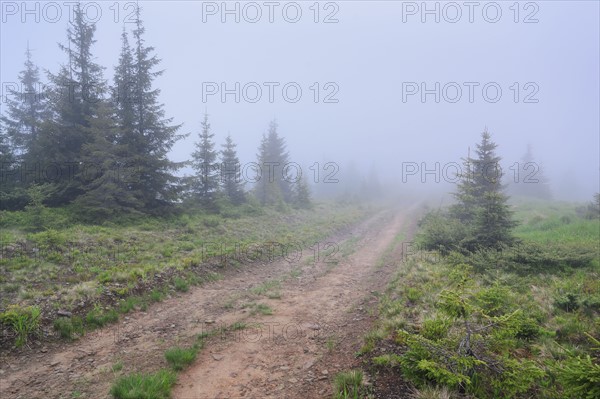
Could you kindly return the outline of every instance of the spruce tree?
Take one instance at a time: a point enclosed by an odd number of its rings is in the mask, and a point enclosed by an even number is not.
[[[271,192],[277,187],[269,181],[270,177],[264,169],[264,163],[267,159],[268,155],[267,150],[268,145],[267,136],[263,134],[258,150],[257,158],[257,162],[259,166],[259,172],[257,176],[257,181],[254,188],[254,193],[261,205],[272,204],[277,196],[280,200],[281,195],[277,195],[278,191],[274,193]]]
[[[484,194],[489,192],[501,190],[503,188],[501,179],[502,173],[500,166],[500,157],[496,155],[495,150],[498,145],[491,140],[491,136],[486,128],[481,136],[481,142],[476,145],[476,157],[471,159],[472,165],[473,180],[474,186],[474,194],[476,198],[481,199]]]
[[[141,210],[134,191],[129,186],[139,178],[134,168],[127,164],[127,156],[124,144],[118,144],[117,140],[120,135],[120,128],[116,122],[115,111],[112,102],[104,102],[99,105],[97,116],[90,121],[89,133],[92,138],[91,142],[84,145],[82,149],[83,168],[79,174],[79,178],[82,183],[84,192],[74,202],[76,212],[86,220],[94,222],[128,214],[139,214]]]
[[[153,80],[162,74],[162,70],[155,70],[161,61],[153,54],[154,48],[146,45],[144,37],[145,31],[140,15],[140,7],[136,11],[135,29],[133,30],[134,44],[132,51],[133,61],[132,65],[128,65],[129,60],[126,54],[128,46],[124,40],[120,63],[117,68],[123,73],[116,76],[129,87],[133,87],[133,97],[127,97],[132,103],[133,121],[128,121],[129,109],[120,109],[119,123],[123,133],[118,142],[125,145],[128,156],[127,163],[138,172],[139,178],[132,182],[129,187],[140,204],[139,208],[149,212],[156,212],[177,200],[180,192],[180,179],[172,174],[183,166],[183,162],[179,163],[169,160],[167,154],[178,140],[186,136],[176,134],[182,125],[171,125],[173,118],[165,118],[164,106],[158,99],[161,90],[153,88]],[[129,69],[133,75],[131,86],[127,82],[128,78],[126,73]]]
[[[452,194],[456,201],[457,202],[450,207],[450,215],[466,225],[472,223],[475,217],[475,209],[477,205],[477,198],[475,194],[475,185],[473,177],[473,160],[470,156],[470,149],[466,158],[462,158],[462,167],[457,176],[458,180],[456,191]]]
[[[232,204],[238,205],[245,202],[244,183],[241,179],[241,166],[237,156],[236,147],[230,135],[228,135],[222,147],[221,154],[221,184],[223,193]]]
[[[203,206],[213,206],[219,186],[219,166],[217,162],[217,153],[213,139],[214,135],[211,131],[210,124],[206,113],[201,124],[202,129],[199,135],[199,141],[195,145],[196,150],[192,154],[192,159],[191,163],[196,175],[192,178],[190,187],[193,198],[199,201]]]
[[[289,203],[294,202],[294,194],[292,185],[289,176],[285,176],[285,168],[289,161],[289,155],[286,149],[285,139],[279,135],[277,129],[279,125],[273,120],[270,124],[268,133],[263,136],[259,149],[258,162],[262,170],[260,179],[257,183],[255,190],[257,196],[259,200],[263,205],[270,204],[276,204],[282,201]]]
[[[100,98],[105,89],[105,83],[102,76],[102,67],[94,62],[91,49],[94,43],[95,24],[86,23],[79,2],[74,11],[74,17],[67,30],[67,43],[58,45],[64,51],[68,59],[67,63],[62,65],[58,73],[49,75],[53,88],[51,107],[53,119],[40,128],[36,153],[29,154],[35,159],[39,161],[43,168],[53,165],[59,165],[61,169],[60,176],[53,181],[53,190],[48,201],[53,205],[60,205],[70,202],[83,193],[82,182],[77,178],[82,161],[82,148],[92,141],[88,131],[90,119],[95,118]]]
[[[41,83],[39,75],[39,68],[33,63],[31,51],[28,43],[25,55],[26,57],[23,70],[19,74],[20,91],[13,91],[6,96],[6,104],[7,110],[6,115],[1,118],[6,127],[6,134],[11,138],[15,155],[19,155],[23,162],[27,157],[27,153],[31,151],[36,142],[38,132],[43,120],[49,117],[41,90]]]
[[[505,245],[511,245],[514,241],[511,231],[516,224],[512,219],[512,213],[509,208],[507,196],[503,193],[502,176],[500,165],[501,158],[497,156],[495,150],[497,146],[491,139],[491,135],[486,130],[482,133],[481,140],[476,149],[476,157],[467,157],[455,195],[458,203],[452,207],[450,214],[466,225],[468,232],[461,245],[468,250],[474,250],[478,248],[494,248],[498,249]]]
[[[111,99],[115,109],[115,116],[121,131],[117,141],[124,145],[130,145],[133,149],[137,147],[135,142],[136,136],[133,132],[135,124],[135,113],[134,106],[136,102],[136,91],[133,54],[128,38],[127,33],[124,28],[121,37],[121,49],[118,63],[114,70],[114,85]]]
[[[297,207],[303,209],[312,209],[311,194],[310,189],[306,180],[304,177],[301,177],[295,184],[294,188],[295,198],[294,202]]]

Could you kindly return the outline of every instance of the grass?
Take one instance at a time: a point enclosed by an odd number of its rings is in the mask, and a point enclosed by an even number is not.
[[[20,347],[26,344],[30,335],[38,332],[40,321],[40,317],[41,313],[39,308],[35,306],[26,307],[12,306],[4,312],[0,314],[0,323],[9,326],[16,335],[15,346]]]
[[[251,313],[249,314],[254,315],[258,313],[265,315],[271,315],[273,314],[273,310],[270,306],[266,304],[253,302],[248,302],[250,303],[246,303],[240,308],[245,309],[249,308]]]
[[[302,268],[299,267],[295,267],[297,268],[292,269],[289,274],[290,278],[295,279],[299,278],[303,273],[303,272]]]
[[[9,253],[0,260],[3,273],[0,279],[0,311],[12,305],[27,307],[46,302],[59,309],[76,310],[79,303],[104,303],[107,293],[126,300],[116,310],[120,313],[126,313],[159,301],[164,297],[164,288],[171,284],[180,292],[185,292],[192,285],[220,279],[223,275],[198,267],[205,263],[214,263],[224,267],[241,264],[235,249],[242,245],[259,245],[268,242],[291,243],[306,243],[317,242],[365,217],[370,211],[351,204],[324,203],[316,205],[311,211],[290,209],[284,211],[262,207],[259,212],[246,212],[244,207],[240,207],[239,215],[234,218],[223,215],[211,215],[196,211],[189,211],[176,216],[109,221],[102,225],[86,225],[70,219],[68,209],[45,209],[48,223],[42,231],[31,230],[26,212],[0,212],[0,244]],[[137,304],[126,299],[134,294],[145,296],[139,289],[149,287],[154,291],[143,301]],[[166,280],[162,286],[152,287],[151,279],[166,272],[176,278],[172,281]],[[101,327],[109,321],[94,313],[90,324],[83,313],[84,319],[90,328]],[[275,288],[265,295],[273,299],[281,296]],[[230,261],[225,263],[220,261],[226,255]]]
[[[70,340],[74,339],[74,334],[81,336],[85,333],[85,329],[84,324],[82,319],[76,316],[70,318],[60,317],[54,320],[53,324],[54,330],[58,332],[59,336],[64,339]]]
[[[255,308],[255,312],[257,312],[263,315],[271,315],[274,313],[273,312],[272,308],[265,304],[260,303],[258,304],[257,304]]]
[[[187,292],[189,289],[189,284],[185,279],[178,277],[174,280],[174,284],[175,290],[182,292]]]
[[[168,349],[165,353],[165,357],[167,361],[170,365],[175,371],[180,371],[192,363],[195,359],[200,348],[200,345],[197,343],[190,348],[185,349],[185,348],[176,347]]]
[[[230,328],[232,331],[236,331],[246,329],[247,327],[246,323],[242,322],[236,322],[230,326]]]
[[[484,356],[487,363],[501,362],[504,372],[497,375],[487,369],[470,366],[473,378],[465,387],[469,395],[480,398],[506,397],[515,398],[530,396],[558,399],[581,396],[573,395],[579,384],[589,383],[593,367],[585,358],[600,359],[600,345],[594,343],[600,338],[600,266],[599,257],[600,222],[579,217],[575,206],[561,203],[518,204],[515,214],[521,223],[514,232],[522,241],[539,244],[549,262],[533,268],[519,262],[531,254],[510,258],[511,265],[497,257],[464,256],[454,253],[447,257],[425,252],[411,254],[402,261],[397,249],[390,251],[388,260],[398,268],[380,300],[377,327],[366,335],[361,353],[375,352],[381,341],[385,341],[386,354],[366,359],[372,366],[388,368],[414,384],[413,398],[431,399],[462,397],[454,373],[445,373],[455,360],[468,361],[457,354],[465,332],[464,317],[479,330],[471,336],[477,356]],[[594,256],[591,262],[580,261],[576,254],[583,253]],[[496,262],[485,266],[491,259]]]
[[[108,324],[116,322],[119,318],[118,313],[114,310],[105,311],[100,309],[99,307],[96,307],[86,314],[85,321],[89,327],[102,327]]]
[[[326,347],[329,352],[333,352],[337,343],[335,337],[331,337],[327,339],[326,343]]]
[[[336,375],[334,379],[334,399],[358,399],[362,398],[363,378],[363,373],[359,370],[349,370],[351,371],[341,372]]]
[[[375,347],[377,343],[385,337],[385,332],[379,328],[375,328],[370,331],[364,336],[364,343],[359,352],[358,355],[362,355],[371,352]]]
[[[281,282],[276,279],[272,279],[274,280],[269,280],[259,285],[252,288],[251,293],[255,295],[261,295],[266,296],[272,299],[280,299],[279,289],[280,291]]]
[[[110,390],[110,394],[116,399],[169,399],[171,396],[171,391],[176,381],[176,375],[173,371],[167,370],[159,370],[158,372],[150,374],[136,373],[125,376],[119,377]]]
[[[113,366],[111,368],[112,371],[116,373],[116,372],[120,372],[123,368],[124,366],[122,362],[120,361],[116,362],[118,363],[113,364]]]

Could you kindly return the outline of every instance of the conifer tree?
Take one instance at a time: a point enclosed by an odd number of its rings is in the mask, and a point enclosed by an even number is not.
[[[221,182],[223,194],[228,198],[231,203],[238,205],[245,202],[244,183],[241,179],[241,166],[237,156],[236,147],[230,135],[228,135],[225,142],[222,146],[221,155]]]
[[[121,131],[117,140],[124,145],[131,145],[134,150],[137,146],[135,142],[136,137],[133,133],[135,122],[135,115],[134,104],[138,101],[135,80],[133,54],[128,38],[127,33],[124,28],[121,37],[121,49],[118,63],[114,70],[114,85],[111,99],[114,105],[115,111],[115,116]]]
[[[117,140],[120,134],[120,128],[116,122],[115,111],[111,102],[102,102],[98,108],[97,116],[90,121],[89,133],[92,138],[91,142],[84,145],[82,151],[83,167],[79,174],[80,179],[84,193],[74,201],[76,212],[87,221],[97,221],[115,217],[126,214],[139,214],[141,210],[134,191],[130,189],[130,184],[139,178],[134,168],[127,164],[127,157],[124,144],[118,144]]]
[[[31,51],[28,44],[25,54],[26,58],[24,64],[24,68],[19,75],[20,90],[16,91],[11,91],[6,97],[6,104],[7,110],[6,115],[1,118],[6,127],[6,133],[11,139],[15,156],[19,155],[23,162],[27,157],[27,153],[31,151],[36,141],[38,132],[43,121],[48,115],[41,89],[41,83],[39,75],[39,68],[33,63]]]
[[[273,120],[270,124],[268,133],[263,136],[259,149],[258,162],[262,171],[260,179],[257,183],[255,190],[257,197],[262,204],[276,204],[282,201],[288,203],[292,203],[294,199],[294,194],[291,182],[288,176],[285,176],[284,169],[289,161],[289,155],[286,149],[285,139],[279,136],[277,129],[277,123]]]
[[[486,130],[482,133],[481,140],[476,149],[476,158],[467,157],[465,164],[466,169],[462,172],[455,196],[458,203],[451,208],[451,215],[457,218],[468,227],[468,234],[462,245],[469,250],[473,250],[479,247],[488,248],[500,248],[504,245],[510,245],[515,241],[510,230],[516,225],[512,218],[512,213],[509,208],[508,198],[503,192],[502,175],[499,163],[501,159],[495,152],[497,145],[491,140],[491,136]]]
[[[295,197],[294,203],[298,208],[307,209],[312,208],[311,195],[310,189],[306,180],[304,177],[299,178],[294,187]]]
[[[136,10],[135,30],[133,30],[134,46],[131,51],[133,63],[129,66],[128,43],[123,39],[121,56],[117,75],[118,82],[126,85],[128,89],[120,88],[128,95],[125,100],[132,102],[132,110],[123,104],[118,112],[122,134],[118,142],[126,146],[128,164],[137,171],[139,178],[130,184],[129,188],[134,194],[139,204],[138,208],[148,212],[156,212],[177,200],[180,192],[180,179],[173,174],[177,170],[183,166],[183,162],[177,163],[168,159],[167,154],[178,140],[186,136],[176,134],[182,125],[172,125],[172,118],[165,118],[164,105],[158,101],[160,90],[152,87],[154,79],[162,74],[162,70],[155,70],[161,61],[153,54],[154,48],[146,45],[144,37],[145,31],[138,6]],[[129,72],[133,75],[131,85],[129,82]],[[134,121],[129,121],[130,111]],[[128,87],[133,87],[131,92]]]
[[[80,172],[79,167],[82,163],[82,148],[92,141],[88,129],[90,120],[95,117],[105,86],[102,75],[102,67],[93,61],[92,48],[94,42],[95,25],[85,22],[84,14],[78,2],[74,10],[74,17],[67,30],[67,43],[58,45],[67,55],[67,63],[62,65],[58,73],[49,75],[53,88],[51,106],[53,118],[40,129],[36,153],[31,154],[44,168],[48,165],[59,165],[61,169],[59,177],[52,181],[53,190],[48,200],[52,205],[59,205],[71,202],[83,193],[82,182],[77,178]]]
[[[201,124],[202,129],[199,135],[200,141],[195,144],[196,151],[193,151],[191,164],[195,171],[195,175],[191,181],[191,191],[194,199],[198,199],[203,206],[210,206],[214,204],[219,186],[219,166],[217,162],[217,153],[213,139],[214,135],[211,131],[210,123],[208,121],[208,116],[206,113]]]
[[[470,156],[470,148],[467,157],[462,159],[462,167],[457,177],[458,181],[456,191],[452,194],[457,202],[450,207],[450,215],[466,225],[470,224],[475,219],[475,209],[477,205],[477,198],[475,194],[475,185],[473,177],[473,160]]]

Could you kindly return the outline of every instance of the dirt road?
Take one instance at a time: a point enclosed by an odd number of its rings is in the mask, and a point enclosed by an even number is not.
[[[226,271],[224,279],[193,288],[189,293],[176,296],[124,318],[118,325],[95,331],[71,344],[49,344],[45,347],[36,347],[25,356],[3,356],[0,366],[1,392],[3,398],[107,398],[111,384],[120,375],[136,371],[153,371],[166,366],[164,351],[173,346],[191,346],[202,331],[212,333],[193,365],[180,374],[172,397],[176,399],[230,398],[323,398],[331,394],[331,381],[336,372],[350,368],[356,361],[354,355],[370,325],[377,299],[374,291],[383,289],[392,272],[391,268],[378,261],[401,229],[411,230],[408,212],[388,211],[381,212],[347,232],[329,240],[339,246],[338,254],[314,262],[314,253],[304,253],[301,260],[293,262],[283,260]]]

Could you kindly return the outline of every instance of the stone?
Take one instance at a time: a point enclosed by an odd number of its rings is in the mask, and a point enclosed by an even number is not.
[[[72,312],[70,312],[66,310],[58,310],[57,315],[60,317],[72,317]]]

